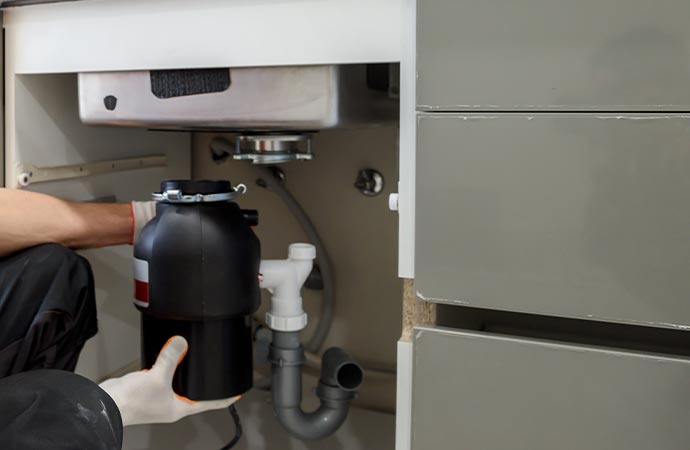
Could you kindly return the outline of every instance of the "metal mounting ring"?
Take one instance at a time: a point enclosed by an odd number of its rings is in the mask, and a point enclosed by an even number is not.
[[[180,203],[202,203],[211,202],[230,201],[246,193],[247,189],[246,185],[242,184],[238,184],[232,191],[212,194],[199,194],[185,195],[179,190],[169,190],[158,193],[152,193],[152,199],[157,202]]]

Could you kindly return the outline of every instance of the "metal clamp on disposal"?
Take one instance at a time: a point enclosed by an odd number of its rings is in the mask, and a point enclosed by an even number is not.
[[[180,203],[196,203],[211,202],[230,201],[246,193],[247,189],[246,185],[242,184],[237,184],[232,191],[212,194],[200,194],[184,195],[180,189],[172,189],[157,193],[152,193],[152,199],[157,202]]]

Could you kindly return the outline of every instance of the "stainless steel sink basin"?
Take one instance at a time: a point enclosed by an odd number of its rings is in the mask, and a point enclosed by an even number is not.
[[[79,73],[79,99],[81,120],[86,124],[172,129],[247,131],[313,131],[333,128],[378,125],[394,122],[398,116],[395,65],[363,65],[246,68]]]

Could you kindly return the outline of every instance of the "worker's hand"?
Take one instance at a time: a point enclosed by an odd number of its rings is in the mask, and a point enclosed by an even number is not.
[[[172,388],[172,381],[176,368],[183,359],[188,349],[187,341],[183,337],[175,336],[168,341],[161,351],[153,367],[149,370],[145,370],[128,374],[119,378],[106,380],[100,386],[115,402],[119,408],[124,426],[141,424],[158,423],[171,423],[190,415],[206,411],[225,408],[237,401],[240,397],[221,400],[196,402],[180,396],[175,393]]]
[[[156,211],[156,202],[152,201],[147,201],[143,202],[137,201],[131,201],[132,225],[130,244],[134,244],[137,241],[141,231],[148,222],[155,217]]]

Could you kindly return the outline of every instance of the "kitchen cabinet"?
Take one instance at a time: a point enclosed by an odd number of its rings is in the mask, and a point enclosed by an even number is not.
[[[688,5],[679,0],[653,2],[610,0],[501,2],[497,0],[267,1],[118,0],[65,2],[5,9],[5,186],[19,186],[26,166],[53,167],[144,156],[166,156],[167,165],[29,185],[28,189],[45,190],[80,200],[144,198],[160,177],[191,175],[189,133],[84,127],[76,115],[77,74],[87,72],[401,62],[400,94],[399,195],[390,201],[399,218],[399,276],[406,279],[417,304],[443,303],[464,313],[471,309],[577,320],[585,329],[592,323],[648,328],[652,347],[657,333],[686,332],[690,323],[688,268],[690,215],[687,211],[690,115]],[[674,450],[688,440],[683,424],[686,417],[688,357],[672,351],[663,354],[619,347],[615,339],[594,346],[559,335],[546,340],[518,334],[510,323],[494,332],[458,325],[450,329],[419,327],[398,346],[397,450],[440,448],[502,449],[651,448]],[[101,326],[136,339],[128,301],[112,309]],[[105,272],[116,266],[120,284],[130,268],[125,249],[117,255],[90,255]],[[93,363],[87,372],[101,377],[132,355],[120,354],[111,361]],[[100,291],[101,301],[116,290]]]
[[[125,201],[148,199],[161,179],[203,176],[191,158],[195,145],[207,156],[209,148],[188,132],[89,126],[81,123],[78,110],[78,73],[148,70],[382,63],[397,62],[400,58],[399,42],[401,33],[398,0],[340,2],[300,0],[237,1],[201,0],[108,0],[100,1],[69,1],[4,9],[3,13],[5,37],[4,80],[5,95],[4,186],[44,192],[75,200]],[[95,380],[138,369],[139,317],[131,302],[131,247],[84,251],[92,265],[96,278],[100,334],[86,345],[77,371]],[[364,152],[348,152],[348,145],[357,139],[339,138],[345,140],[327,147],[339,147],[348,164],[339,164],[336,157],[316,166],[339,172],[315,190],[300,182],[308,201],[342,210],[351,207],[370,219],[371,226],[388,233],[390,222],[376,220],[376,214],[387,215],[384,196],[371,200],[351,186],[358,171],[349,166],[380,160],[391,187],[395,168],[394,151],[388,151],[376,158],[360,157]],[[198,417],[169,426],[138,427],[127,431],[126,448],[169,448],[171,441],[181,448],[214,448],[227,439],[230,423],[227,411]],[[358,284],[341,281],[342,287],[365,290],[367,285],[390,294],[400,287],[392,265],[394,260],[392,238],[380,240],[337,269],[351,275],[368,271]],[[391,448],[393,416],[382,412],[363,413],[355,408],[343,432],[320,444],[325,448],[332,445]],[[269,448],[289,440],[275,421],[267,427],[269,405],[261,398],[239,406],[247,434],[237,448]],[[290,235],[305,239],[282,204],[269,193],[270,216],[285,221],[279,238]],[[359,233],[358,239],[372,242],[375,236],[365,227],[346,227],[340,218],[330,218],[325,207],[311,218],[326,216],[327,228]],[[384,129],[359,137],[394,150],[396,129]],[[389,347],[364,345],[376,359],[395,359]],[[387,392],[377,396],[392,404],[389,384],[378,381]],[[371,253],[374,270],[356,262]],[[349,333],[346,327],[335,324],[334,339]],[[381,283],[371,274],[386,270],[387,282]],[[342,188],[340,192],[325,192],[329,182]],[[144,168],[131,168],[132,159],[145,161]],[[288,441],[297,448],[311,446],[295,439]],[[380,333],[381,320],[371,317],[377,327],[367,327]],[[256,192],[253,175],[244,181]],[[367,340],[361,333],[348,346]],[[314,142],[332,138],[321,132]],[[357,253],[357,246],[350,246],[344,253]],[[380,305],[386,302],[376,294],[371,294]],[[304,293],[319,299],[320,291]],[[345,309],[352,309],[358,302],[349,302]],[[223,177],[232,172],[225,165]],[[399,325],[397,317],[387,322]]]
[[[401,108],[401,186],[399,204],[402,240],[413,235],[414,248],[401,253],[401,272],[414,281],[406,317],[438,304],[436,320],[450,327],[418,326],[399,342],[398,427],[397,450],[437,448],[500,449],[681,449],[688,441],[681,421],[688,392],[685,383],[690,284],[685,273],[690,261],[687,169],[690,162],[690,99],[687,88],[690,35],[682,19],[688,12],[688,3],[675,0],[655,2],[605,0],[576,2],[531,0],[526,2],[417,0],[405,18],[401,74],[402,98],[415,100]],[[645,349],[626,345],[629,336],[643,336]],[[406,256],[414,262],[412,266],[402,264]],[[455,324],[449,317],[464,318]]]

